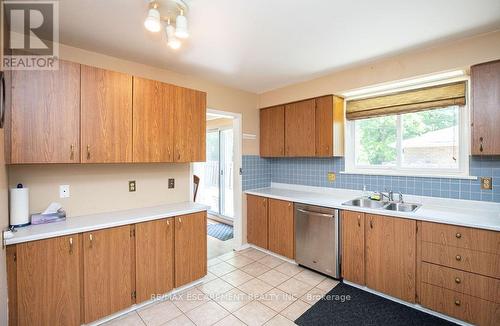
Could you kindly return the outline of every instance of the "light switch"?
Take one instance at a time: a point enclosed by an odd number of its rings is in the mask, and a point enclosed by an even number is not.
[[[60,198],[69,198],[70,196],[70,186],[68,185],[60,185],[59,188],[59,194]]]

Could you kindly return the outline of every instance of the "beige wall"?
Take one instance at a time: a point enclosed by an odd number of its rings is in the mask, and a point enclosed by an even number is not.
[[[206,126],[207,130],[219,128],[223,128],[232,127],[233,123],[233,119],[225,118],[216,118],[218,119],[208,120],[207,119],[207,124]]]
[[[263,107],[326,94],[340,94],[345,91],[363,87],[407,78],[460,68],[467,68],[474,64],[494,60],[500,58],[500,30],[499,31],[440,45],[379,60],[353,68],[335,72],[323,77],[267,92],[260,94],[259,107]]]
[[[68,216],[76,216],[95,213],[141,207],[145,207],[189,200],[189,164],[118,164],[72,165],[68,164],[56,165],[9,166],[9,182],[12,188],[19,182],[30,189],[30,213],[41,212],[53,201],[61,203],[67,212]],[[70,185],[70,198],[59,199],[59,185]],[[128,180],[136,180],[136,192],[128,192]],[[168,178],[175,178],[175,189],[168,189]]]

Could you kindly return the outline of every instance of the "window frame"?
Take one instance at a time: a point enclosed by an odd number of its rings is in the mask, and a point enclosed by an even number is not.
[[[351,174],[380,175],[399,176],[429,177],[443,178],[468,178],[472,179],[469,168],[470,162],[469,152],[470,126],[470,112],[467,101],[464,106],[458,106],[459,114],[458,131],[459,135],[458,142],[459,164],[458,169],[416,168],[405,168],[401,166],[401,141],[402,123],[401,114],[396,115],[397,133],[396,139],[397,155],[395,166],[357,166],[355,160],[355,124],[357,120],[346,120],[345,141],[345,171],[342,173]]]

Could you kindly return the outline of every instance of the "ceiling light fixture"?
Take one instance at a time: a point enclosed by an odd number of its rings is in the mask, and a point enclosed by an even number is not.
[[[185,39],[189,37],[188,27],[188,23],[186,15],[188,8],[187,4],[182,0],[148,0],[149,4],[149,9],[148,14],[144,22],[144,25],[147,30],[153,32],[159,32],[163,21],[165,24],[165,31],[167,38],[167,45],[173,49],[177,49],[181,47],[181,39]]]

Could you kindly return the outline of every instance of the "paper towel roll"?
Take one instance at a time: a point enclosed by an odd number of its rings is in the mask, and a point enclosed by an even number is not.
[[[10,188],[10,224],[13,226],[21,226],[29,224],[29,188]]]

